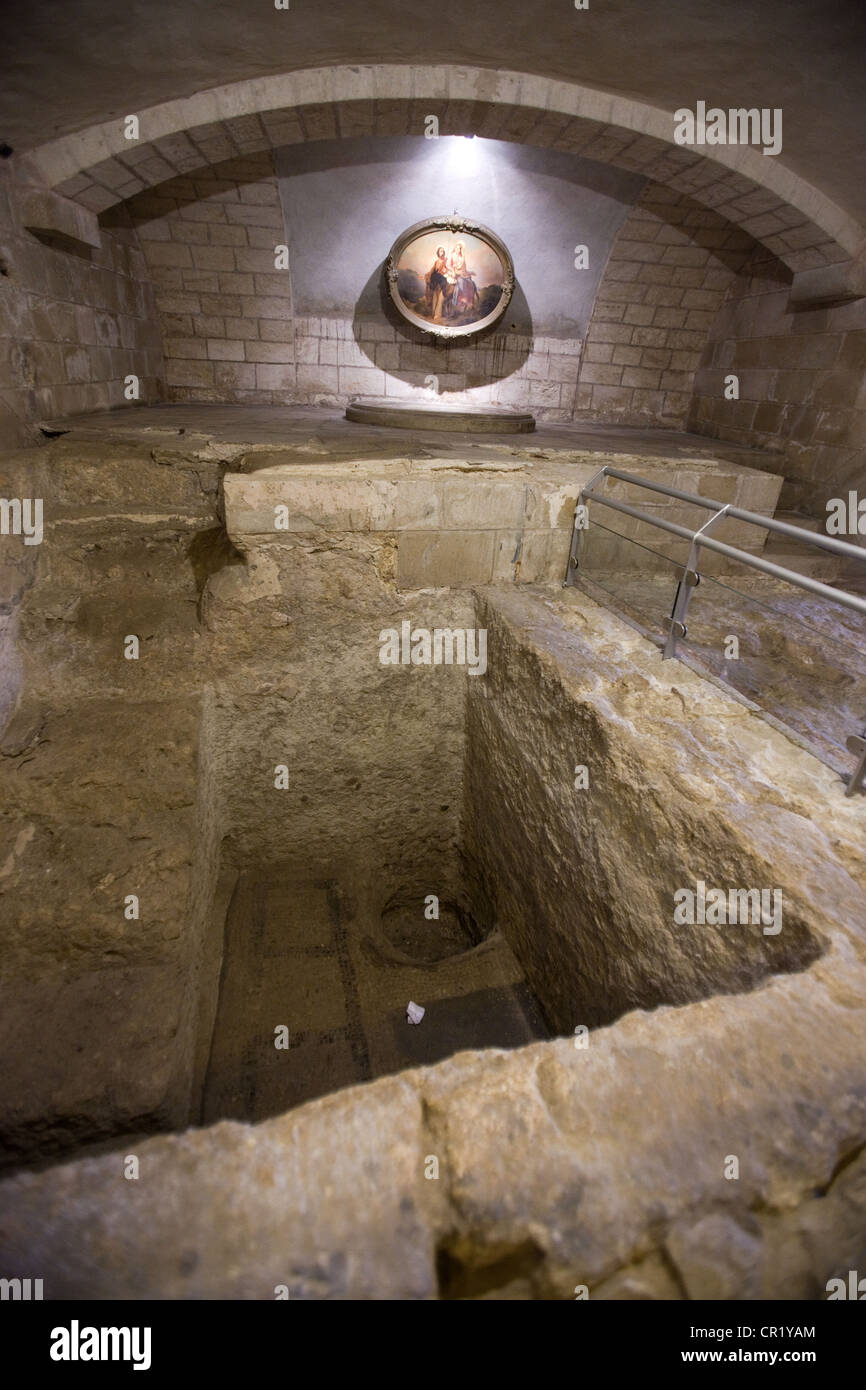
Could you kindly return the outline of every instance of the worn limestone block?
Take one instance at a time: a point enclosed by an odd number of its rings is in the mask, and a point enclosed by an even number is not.
[[[796,272],[791,283],[789,303],[794,308],[819,308],[843,304],[866,297],[866,262],[852,259],[825,266],[821,266]]]
[[[80,204],[48,189],[35,189],[23,193],[21,200],[21,219],[26,229],[44,239],[80,249],[100,248],[102,243],[98,220],[95,214]]]
[[[491,580],[495,543],[495,532],[483,530],[445,531],[437,532],[411,531],[399,536],[398,549],[398,587],[406,589],[428,587],[442,587],[487,584]]]
[[[385,531],[393,528],[394,486],[386,480],[371,478],[331,478],[321,481],[314,477],[269,476],[269,470],[260,470],[252,477],[229,474],[225,480],[226,521],[229,534],[238,544],[241,537],[264,536],[278,539],[283,532],[314,530],[318,527],[333,531]],[[282,514],[278,522],[277,508],[286,508],[285,521]]]

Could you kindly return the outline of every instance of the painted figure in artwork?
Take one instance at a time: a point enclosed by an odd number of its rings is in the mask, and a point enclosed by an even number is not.
[[[478,292],[474,279],[474,274],[468,269],[463,241],[456,242],[449,259],[449,281],[453,281],[451,307],[452,313],[459,314],[474,307]]]
[[[442,337],[461,336],[475,323],[490,322],[500,313],[506,279],[510,293],[513,272],[507,250],[498,246],[495,234],[479,226],[475,232],[465,231],[462,225],[449,226],[446,218],[443,225],[420,224],[397,242],[387,263],[387,279],[391,296],[400,312],[417,326],[428,324]]]
[[[449,292],[449,282],[447,277],[448,267],[448,260],[444,247],[439,247],[436,254],[436,258],[432,267],[426,276],[427,290],[427,308],[431,318],[435,321],[440,313],[445,295]]]

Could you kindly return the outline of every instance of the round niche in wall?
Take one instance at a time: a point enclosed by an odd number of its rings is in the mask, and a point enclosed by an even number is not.
[[[514,288],[513,262],[504,242],[488,227],[454,216],[428,219],[405,230],[393,245],[386,264],[386,275],[391,297],[403,319],[437,336],[447,338],[463,337],[480,332],[495,323],[506,310]]]

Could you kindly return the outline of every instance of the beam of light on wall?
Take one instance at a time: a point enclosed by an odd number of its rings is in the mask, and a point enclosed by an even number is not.
[[[474,136],[442,136],[442,142],[445,147],[445,168],[449,176],[457,179],[470,176],[477,172],[484,159],[483,142]]]

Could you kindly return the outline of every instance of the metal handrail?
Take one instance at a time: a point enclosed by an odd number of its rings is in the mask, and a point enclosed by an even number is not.
[[[786,579],[797,586],[844,605],[866,615],[866,599],[833,588],[805,575],[801,575],[726,543],[704,536],[699,540],[699,544],[778,578]],[[592,500],[663,529],[691,543],[701,533],[660,518],[654,518],[645,512],[609,498],[593,497]],[[737,516],[734,508],[720,509],[715,515],[726,518]],[[866,561],[866,552],[856,547],[850,547],[862,561]]]
[[[866,562],[866,549],[752,512],[647,480],[607,465],[595,474],[578,494],[565,586],[573,585],[580,561],[581,541],[588,515],[586,503],[590,500],[654,526],[689,542],[689,553],[677,591],[668,625],[668,635],[662,659],[676,656],[677,639],[686,635],[685,616],[692,589],[701,581],[697,566],[701,548],[705,547],[752,568],[866,616],[866,599],[835,588],[714,538],[708,533],[714,525],[728,519],[740,520],[780,534],[789,536],[850,559]],[[592,491],[605,477],[612,477],[638,487],[701,507],[714,513],[702,526],[693,530]],[[849,796],[862,789],[866,775],[866,732],[861,735],[852,735],[847,741],[848,750],[858,756],[858,762],[845,792]]]
[[[731,504],[726,504],[729,517],[748,522],[850,558],[866,560],[866,551],[862,548],[826,535],[808,531],[803,528],[739,508]],[[661,484],[651,482],[629,473],[607,466],[597,472],[582,491],[580,495],[588,495],[598,480],[607,476],[716,512],[722,508],[722,503]],[[602,501],[606,505],[615,505],[611,499],[600,496],[592,499]]]

